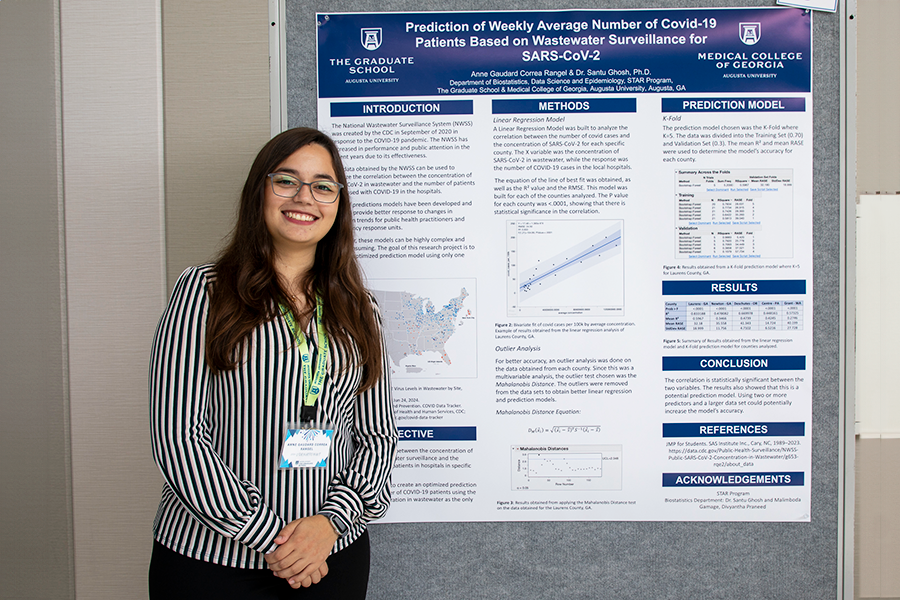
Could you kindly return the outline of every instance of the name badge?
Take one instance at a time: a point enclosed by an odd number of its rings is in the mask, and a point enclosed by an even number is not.
[[[286,432],[279,460],[279,468],[287,469],[296,468],[326,468],[334,432],[333,429],[299,428],[295,429],[289,428]]]

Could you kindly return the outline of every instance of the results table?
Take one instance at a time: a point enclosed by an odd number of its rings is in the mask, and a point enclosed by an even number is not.
[[[803,329],[803,301],[729,301],[665,301],[665,330],[670,331],[782,331]]]

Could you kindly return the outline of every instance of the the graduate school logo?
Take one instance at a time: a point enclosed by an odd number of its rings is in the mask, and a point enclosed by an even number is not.
[[[361,43],[364,48],[370,51],[374,51],[380,47],[382,43],[382,28],[361,28]]]
[[[761,23],[739,23],[740,31],[740,38],[743,43],[747,45],[754,45],[759,41],[760,37]]]

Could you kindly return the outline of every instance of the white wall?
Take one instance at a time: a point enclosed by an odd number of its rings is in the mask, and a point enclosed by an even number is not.
[[[163,186],[161,24],[159,0],[60,0],[63,160],[68,331],[72,482],[76,596],[80,598],[144,598],[152,521],[162,481],[150,457],[147,409],[147,368],[150,340],[164,303]]]

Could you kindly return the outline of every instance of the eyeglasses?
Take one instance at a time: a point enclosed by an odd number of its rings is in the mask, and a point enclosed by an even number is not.
[[[303,186],[309,186],[310,190],[315,201],[326,204],[334,203],[338,199],[340,191],[344,187],[343,184],[329,180],[321,180],[310,182],[305,182],[301,181],[295,177],[282,173],[273,173],[268,175],[271,181],[273,192],[278,196],[288,198],[293,198],[297,196]]]

